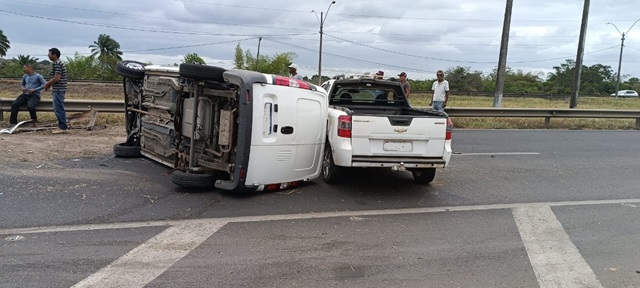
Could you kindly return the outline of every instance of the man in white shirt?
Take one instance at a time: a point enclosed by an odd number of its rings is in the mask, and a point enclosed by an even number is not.
[[[432,89],[434,92],[431,104],[433,108],[433,110],[438,111],[443,111],[446,106],[448,100],[449,94],[449,84],[447,80],[444,80],[444,72],[441,70],[437,70],[437,81],[433,82]]]
[[[293,63],[289,65],[290,78],[298,80],[303,80],[303,77],[297,72],[297,68],[298,68],[296,64]]]

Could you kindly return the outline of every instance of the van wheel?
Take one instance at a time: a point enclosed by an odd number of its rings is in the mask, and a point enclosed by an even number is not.
[[[433,181],[434,177],[435,179],[436,169],[434,168],[424,168],[420,169],[415,169],[411,171],[413,175],[414,181],[418,184],[426,185]]]
[[[118,62],[115,69],[117,74],[123,77],[137,80],[141,80],[144,78],[144,74],[145,70],[144,71],[145,64],[140,62],[127,60],[123,60]]]
[[[186,188],[200,188],[198,189],[207,188],[213,188],[216,180],[215,176],[210,174],[206,174],[186,173],[178,170],[171,173],[172,177],[171,179],[173,183],[179,186]]]
[[[323,179],[326,183],[330,184],[339,182],[341,175],[341,167],[336,166],[334,162],[331,147],[326,143],[323,155],[322,170]]]
[[[180,65],[179,70],[180,76],[184,78],[188,78],[198,80],[210,80],[218,82],[224,82],[223,73],[227,70],[220,67],[204,65],[184,63]]]
[[[140,146],[127,146],[126,143],[121,143],[113,145],[113,150],[115,157],[124,158],[137,158],[141,156],[140,151]]]

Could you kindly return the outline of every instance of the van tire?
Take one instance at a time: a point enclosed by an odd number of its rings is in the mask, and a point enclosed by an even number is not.
[[[118,62],[115,69],[117,74],[125,78],[137,80],[142,80],[144,77],[145,69],[144,71],[145,64],[140,62],[127,60],[123,60]]]
[[[322,172],[322,176],[324,181],[329,184],[339,183],[343,171],[342,171],[341,167],[336,166],[334,162],[331,147],[327,142],[323,153]]]
[[[115,157],[122,158],[136,158],[141,157],[141,155],[140,150],[141,150],[140,146],[127,146],[126,143],[121,143],[113,145],[113,150]]]
[[[411,170],[415,183],[419,184],[424,185],[428,184],[434,180],[436,172],[436,168],[423,168],[419,169],[415,169]]]
[[[209,174],[204,174],[188,173],[177,170],[171,173],[171,181],[176,185],[186,188],[195,188],[199,189],[208,188],[213,188],[216,181],[216,176]]]
[[[198,80],[209,80],[219,82],[224,82],[223,73],[227,70],[220,67],[204,65],[184,63],[179,66],[179,73],[181,77],[186,78]]]

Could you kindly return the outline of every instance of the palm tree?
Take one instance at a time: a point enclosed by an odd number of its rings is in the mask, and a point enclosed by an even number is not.
[[[2,57],[6,56],[6,53],[7,51],[10,47],[10,42],[6,36],[4,34],[2,30],[0,30],[0,57]]]
[[[27,64],[29,64],[33,65],[37,64],[39,59],[31,56],[29,55],[24,55],[20,54],[18,55],[12,59],[13,62],[19,65],[19,67],[21,67]]]
[[[102,78],[110,77],[116,75],[114,71],[117,62],[123,59],[121,57],[122,53],[120,50],[120,44],[110,36],[106,34],[100,34],[97,40],[93,42],[93,44],[88,46],[91,50],[92,53],[91,56],[97,58],[100,65]]]

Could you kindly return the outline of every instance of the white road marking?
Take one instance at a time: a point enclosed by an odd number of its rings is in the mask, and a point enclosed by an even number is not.
[[[595,205],[640,203],[640,199],[620,199],[616,200],[597,200],[575,201],[547,202],[522,203],[456,206],[433,207],[425,208],[415,208],[371,210],[294,214],[251,216],[230,217],[222,218],[153,221],[139,222],[78,225],[21,228],[5,229],[0,229],[0,235],[11,235],[41,233],[64,232],[92,230],[136,228],[166,226],[187,225],[206,225],[212,222],[236,223],[247,222],[259,222],[285,220],[314,219],[338,217],[351,217],[416,214],[458,211],[470,211],[489,210],[510,209],[522,207],[557,206],[572,206]]]
[[[501,155],[511,156],[514,155],[539,155],[542,153],[536,152],[497,152],[495,153],[455,153],[452,155],[461,156],[482,156]]]
[[[540,287],[544,288],[551,287],[577,288],[592,287],[603,287],[590,267],[582,257],[576,246],[572,243],[567,234],[549,206],[530,206],[513,208],[513,215]]]
[[[227,223],[223,221],[211,221],[204,225],[196,225],[190,224],[173,226],[140,245],[102,269],[86,278],[72,287],[76,288],[87,287],[143,287],[159,276],[171,266],[205,241]]]

